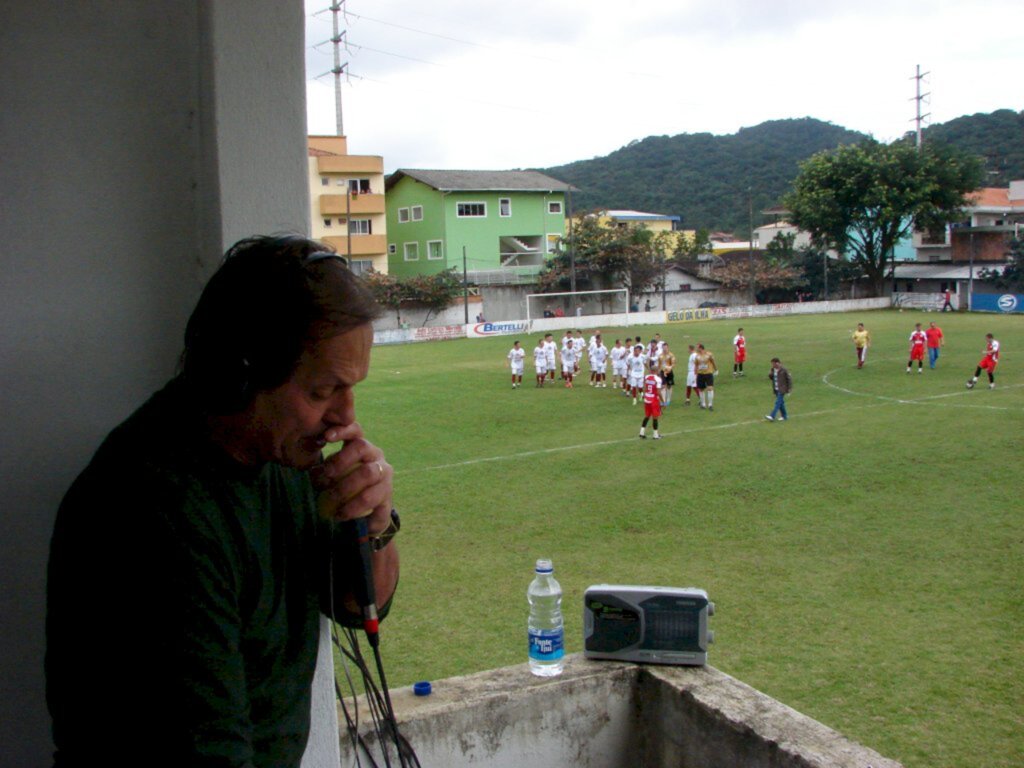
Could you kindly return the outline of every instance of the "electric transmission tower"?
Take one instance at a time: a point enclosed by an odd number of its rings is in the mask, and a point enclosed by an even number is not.
[[[930,73],[926,72],[922,73],[920,65],[916,65],[916,74],[911,79],[916,80],[916,95],[911,100],[916,102],[916,117],[911,119],[916,123],[916,147],[920,149],[922,142],[922,123],[924,119],[930,116],[930,113],[922,113],[922,104],[926,98],[931,95],[930,92],[922,93],[922,79]]]

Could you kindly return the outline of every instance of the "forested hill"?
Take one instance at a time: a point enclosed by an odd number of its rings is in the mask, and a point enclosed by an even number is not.
[[[923,133],[924,141],[941,142],[984,158],[987,175],[985,186],[1008,186],[1010,181],[1024,179],[1024,112],[1003,109],[990,113],[982,113],[958,118],[926,128]]]
[[[632,143],[606,156],[545,169],[544,173],[568,182],[582,190],[572,196],[575,211],[611,208],[633,209],[682,216],[682,228],[730,231],[745,236],[749,226],[748,189],[752,197],[755,227],[766,221],[759,211],[778,204],[798,172],[798,163],[818,151],[863,140],[867,135],[812,118],[769,121],[728,135],[718,136],[707,133],[649,137]],[[1000,173],[991,175],[987,184],[1006,184],[1010,178],[1024,178],[1024,116],[1009,109],[990,114],[965,117],[926,128],[925,140],[941,141],[988,158],[989,169]]]

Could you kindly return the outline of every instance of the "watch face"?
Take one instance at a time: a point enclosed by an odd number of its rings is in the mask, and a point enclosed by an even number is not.
[[[378,551],[384,548],[394,537],[399,532],[401,524],[399,514],[392,508],[391,515],[391,521],[389,525],[381,534],[370,538],[371,547],[373,551]]]

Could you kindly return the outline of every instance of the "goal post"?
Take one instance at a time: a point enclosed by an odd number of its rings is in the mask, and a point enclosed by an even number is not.
[[[553,293],[536,293],[527,295],[527,322],[545,317],[564,317],[568,318],[585,316],[611,314],[626,314],[629,310],[629,292],[627,288]]]

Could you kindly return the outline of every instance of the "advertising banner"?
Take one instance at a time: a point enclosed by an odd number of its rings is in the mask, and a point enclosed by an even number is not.
[[[529,321],[509,321],[507,322],[487,322],[472,324],[465,326],[465,335],[469,338],[486,338],[495,336],[519,334],[525,334],[529,332]]]
[[[414,330],[413,337],[413,341],[422,341],[463,338],[464,334],[464,325],[446,325],[442,326],[435,326],[419,327]]]
[[[1005,293],[1001,294],[990,294],[972,293],[971,306],[972,311],[978,311],[1004,313],[1024,313],[1024,294]]]

